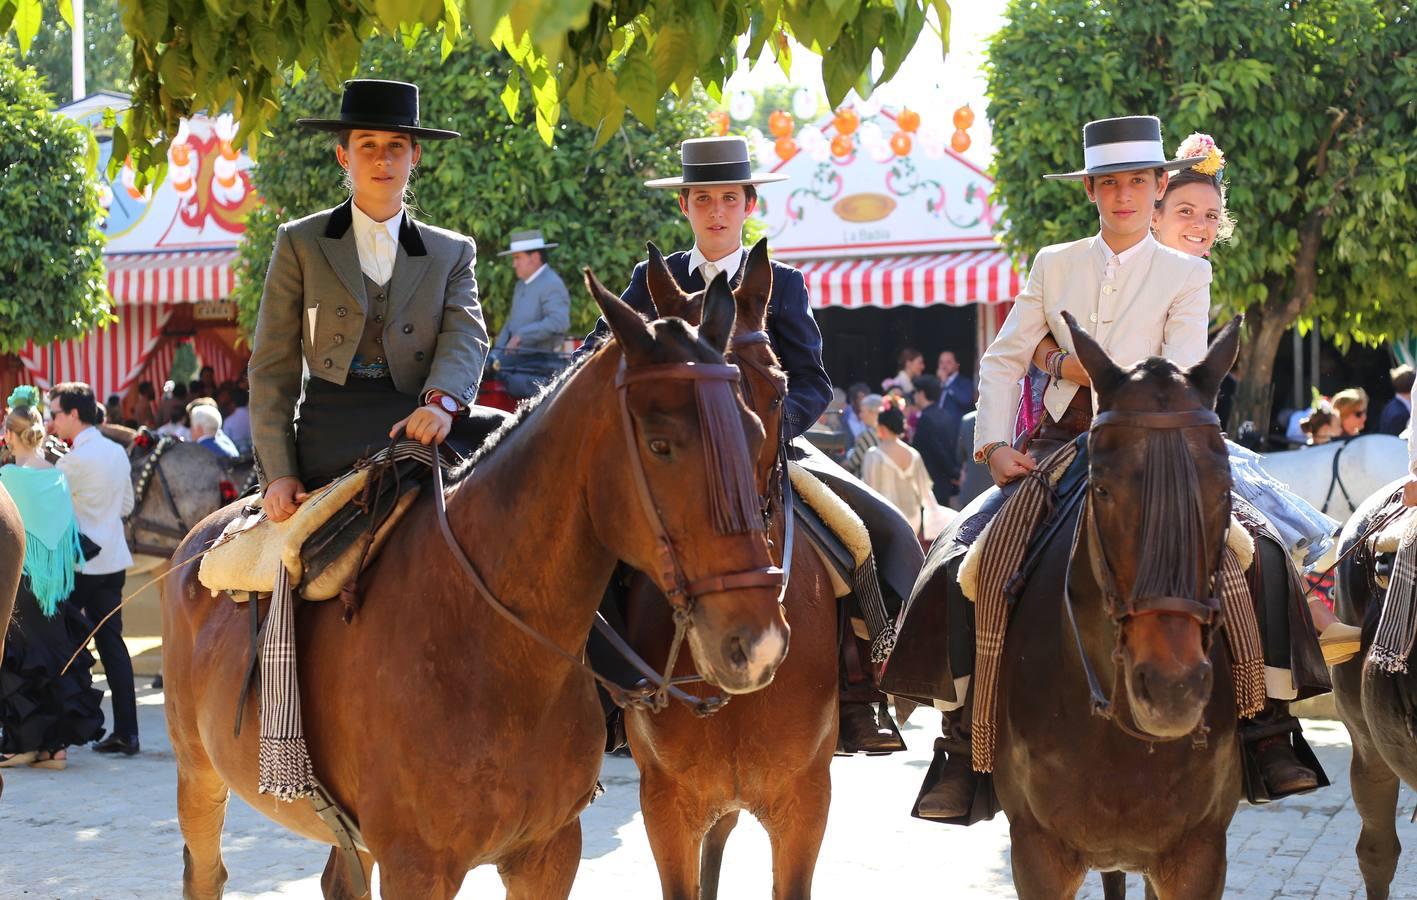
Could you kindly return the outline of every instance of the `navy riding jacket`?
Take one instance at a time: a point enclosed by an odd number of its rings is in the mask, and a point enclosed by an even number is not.
[[[822,337],[811,313],[803,275],[799,270],[774,260],[772,264],[773,285],[767,313],[767,330],[772,347],[788,377],[788,391],[784,412],[784,435],[789,440],[799,436],[811,427],[826,409],[832,397],[832,386],[822,364]],[[629,284],[620,298],[645,316],[652,317],[654,312],[647,285],[647,262],[642,261],[635,267]],[[706,288],[699,271],[689,271],[689,251],[681,251],[669,255],[666,260],[669,269],[682,290],[692,293]],[[578,353],[594,352],[610,335],[610,329],[602,317]],[[731,279],[735,288],[742,278],[742,268]],[[747,253],[742,258],[746,266]]]

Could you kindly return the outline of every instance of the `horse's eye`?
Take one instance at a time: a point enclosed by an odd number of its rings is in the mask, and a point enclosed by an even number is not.
[[[771,402],[770,407],[774,410],[778,409],[782,404],[782,397],[774,397]]]
[[[1105,498],[1111,497],[1108,491],[1103,485],[1094,485],[1093,490],[1098,497]]]
[[[649,441],[649,450],[657,456],[666,457],[670,454],[670,442],[664,439],[653,439]]]

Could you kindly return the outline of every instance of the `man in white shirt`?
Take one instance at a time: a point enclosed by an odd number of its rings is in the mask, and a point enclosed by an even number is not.
[[[122,636],[122,614],[115,612],[121,602],[126,570],[133,561],[125,540],[123,518],[133,510],[134,500],[129,461],[122,447],[103,436],[97,427],[99,411],[92,388],[82,383],[59,383],[49,393],[52,432],[73,448],[56,463],[68,481],[80,532],[99,548],[76,575],[74,589],[68,600],[95,625],[110,613],[114,613],[96,632],[95,640],[112,695],[113,727],[108,736],[93,746],[98,752],[131,756],[140,750],[132,663]]]

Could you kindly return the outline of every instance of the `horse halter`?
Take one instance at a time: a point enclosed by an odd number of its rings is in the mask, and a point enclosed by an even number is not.
[[[1185,736],[1166,738],[1144,732],[1115,715],[1113,698],[1117,692],[1121,669],[1122,628],[1128,619],[1163,615],[1188,617],[1200,625],[1205,635],[1205,652],[1209,655],[1213,640],[1214,628],[1220,617],[1221,603],[1215,592],[1218,587],[1223,547],[1212,570],[1211,595],[1201,599],[1171,596],[1136,597],[1134,591],[1123,597],[1117,587],[1112,568],[1108,561],[1090,499],[1092,489],[1089,485],[1073,538],[1069,566],[1064,579],[1063,602],[1088,684],[1092,714],[1111,720],[1130,737],[1150,743],[1168,742]],[[1075,556],[1085,527],[1094,575],[1102,591],[1105,607],[1117,633],[1113,653],[1114,673],[1110,696],[1104,693],[1084,646],[1070,594],[1071,561]],[[1093,417],[1090,430],[1110,426],[1133,427],[1156,431],[1169,431],[1203,427],[1220,428],[1219,416],[1212,410],[1193,410],[1180,412],[1141,412],[1105,411]],[[1194,743],[1204,746],[1206,727],[1202,722],[1191,735]]]

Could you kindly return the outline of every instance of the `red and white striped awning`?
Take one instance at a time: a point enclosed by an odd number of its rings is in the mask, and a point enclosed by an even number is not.
[[[116,305],[191,303],[229,299],[234,287],[234,266],[238,253],[234,247],[225,249],[104,255],[108,286]]]
[[[809,261],[798,264],[805,277],[812,308],[844,307],[848,308],[944,305],[995,304],[1012,301],[1021,288],[1021,277],[1006,254],[999,250]]]
[[[142,370],[162,338],[162,330],[174,313],[172,309],[146,305],[116,309],[118,321],[97,329],[80,339],[39,346],[29,343],[18,355],[35,383],[45,388],[59,382],[80,381],[90,384],[101,401],[113,393],[124,393]]]

